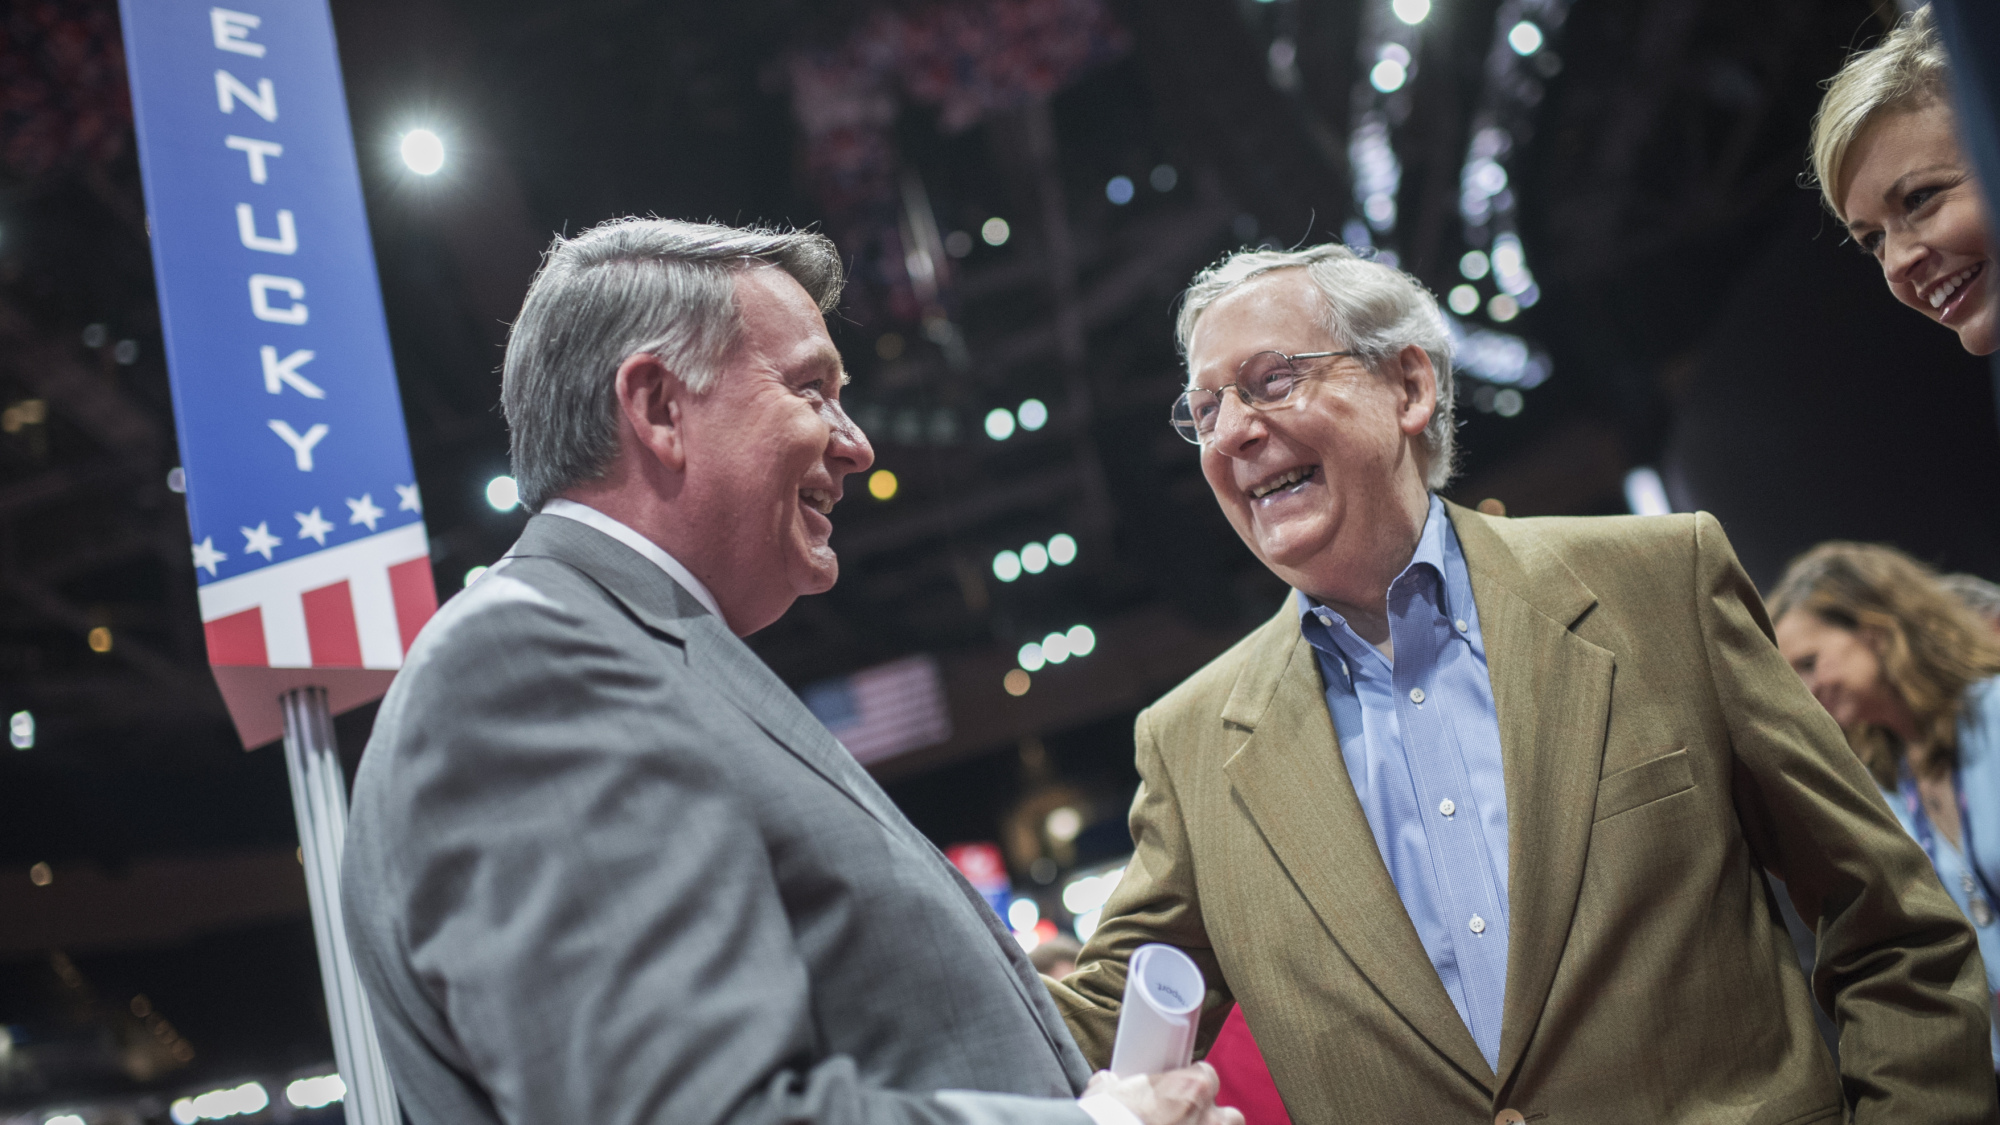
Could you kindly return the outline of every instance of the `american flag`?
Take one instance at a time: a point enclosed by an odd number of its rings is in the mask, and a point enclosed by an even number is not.
[[[843,677],[813,684],[800,693],[808,707],[862,764],[867,764],[945,741],[952,732],[942,679],[936,660],[928,655],[918,655],[886,663]]]
[[[424,524],[414,523],[202,586],[198,595],[212,666],[397,669],[417,632],[437,609]]]

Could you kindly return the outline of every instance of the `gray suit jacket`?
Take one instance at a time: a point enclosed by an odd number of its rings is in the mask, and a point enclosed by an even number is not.
[[[506,560],[445,606],[420,635],[381,710],[356,783],[342,879],[348,931],[404,1108],[415,1125],[594,1125],[798,1122],[1090,1124],[1072,1100],[1090,1073],[1041,982],[991,910],[774,674],[686,591],[632,549],[580,522],[537,516]]]

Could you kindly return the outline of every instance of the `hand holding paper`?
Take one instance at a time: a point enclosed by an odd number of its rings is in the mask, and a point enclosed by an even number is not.
[[[1189,1066],[1206,985],[1198,966],[1181,950],[1154,942],[1139,947],[1130,958],[1121,1013],[1109,1069],[1120,1077],[1160,1074]]]

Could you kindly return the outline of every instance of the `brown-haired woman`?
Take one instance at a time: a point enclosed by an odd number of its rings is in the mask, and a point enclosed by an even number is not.
[[[1944,886],[1974,926],[1992,992],[2000,986],[2000,747],[2000,638],[1970,607],[1940,584],[1934,571],[1892,547],[1829,541],[1793,561],[1769,601],[1780,650],[1836,721],[1882,788],[1898,818],[1928,853]],[[2000,1030],[1992,1040],[1996,1069],[2000,1069]]]

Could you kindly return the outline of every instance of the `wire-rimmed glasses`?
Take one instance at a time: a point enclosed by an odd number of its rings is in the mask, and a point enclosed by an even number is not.
[[[1288,354],[1275,351],[1255,353],[1240,365],[1234,382],[1215,389],[1189,388],[1177,399],[1172,410],[1171,423],[1178,434],[1192,444],[1201,445],[1212,435],[1220,410],[1224,393],[1234,387],[1241,402],[1252,408],[1266,407],[1285,401],[1300,381],[1314,376],[1298,369],[1297,360],[1357,356],[1355,351],[1328,351]]]

